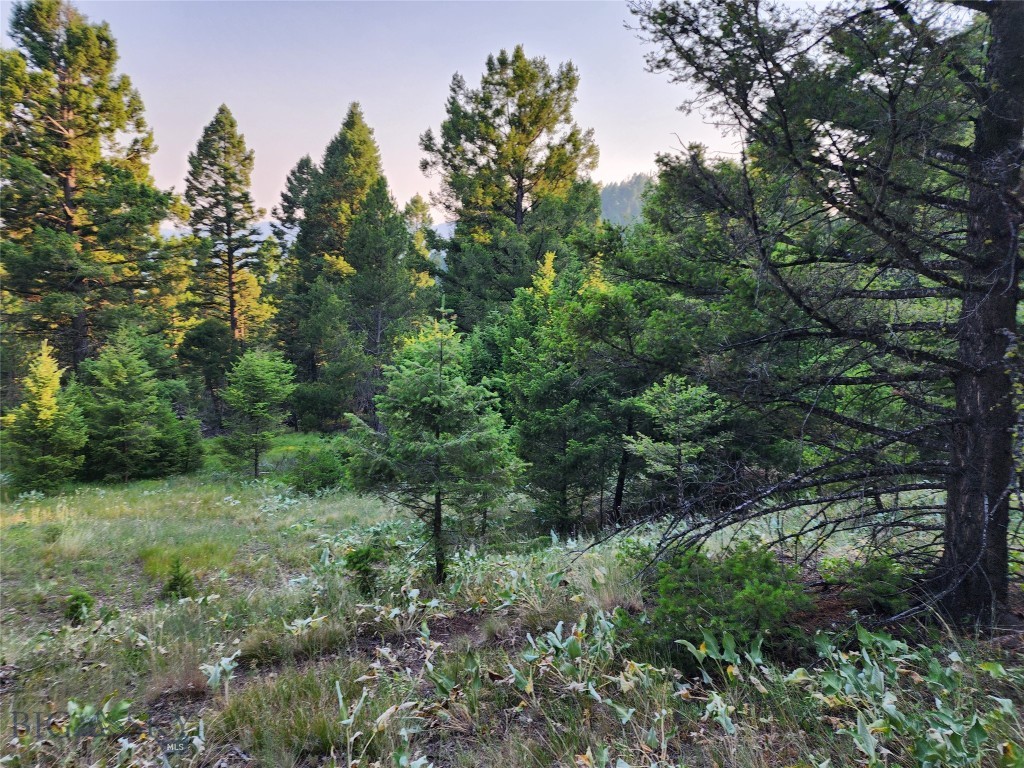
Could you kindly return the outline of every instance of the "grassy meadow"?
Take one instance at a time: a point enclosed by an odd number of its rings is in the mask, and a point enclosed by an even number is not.
[[[657,532],[643,531],[605,543],[538,538],[508,525],[454,553],[448,583],[431,586],[429,557],[417,524],[378,502],[340,491],[305,497],[284,483],[290,454],[307,441],[288,437],[268,456],[266,478],[246,483],[220,471],[215,455],[199,475],[115,486],[80,486],[53,497],[27,496],[6,503],[3,518],[3,632],[0,662],[4,765],[239,766],[720,766],[1021,766],[1023,677],[1015,651],[991,641],[968,642],[931,629],[903,639],[854,630],[857,613],[835,598],[802,613],[807,656],[779,661],[720,632],[690,650],[647,643],[652,593],[636,574]],[[167,593],[177,570],[181,593]],[[810,634],[822,627],[837,633],[830,638]]]

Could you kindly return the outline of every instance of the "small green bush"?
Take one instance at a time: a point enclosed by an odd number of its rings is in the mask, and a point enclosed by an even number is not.
[[[655,606],[647,634],[662,652],[687,664],[690,660],[681,653],[677,640],[685,640],[699,646],[705,631],[718,635],[729,631],[740,645],[748,645],[759,635],[765,636],[765,649],[780,657],[794,657],[803,652],[809,644],[802,632],[791,625],[794,614],[810,608],[812,604],[797,579],[796,569],[782,564],[771,552],[742,542],[734,549],[713,557],[696,550],[685,551],[660,564],[657,571]]]
[[[843,588],[843,597],[860,612],[893,615],[905,610],[909,605],[908,593],[912,583],[906,568],[889,556],[883,555],[874,555],[859,563],[853,562],[840,558],[824,558],[819,567],[819,571],[826,584]]]
[[[168,579],[161,592],[162,597],[170,599],[179,599],[196,596],[197,592],[194,576],[182,563],[180,557],[175,557],[172,561]]]
[[[344,482],[345,465],[343,461],[336,451],[329,447],[316,449],[303,448],[296,452],[295,464],[290,474],[289,480],[292,486],[301,493],[311,494],[342,486]]]
[[[81,624],[87,620],[91,613],[95,605],[95,600],[88,592],[81,588],[77,587],[73,587],[65,601],[64,610],[64,618],[71,623],[75,625]]]
[[[386,561],[387,555],[383,547],[375,543],[369,543],[358,546],[344,555],[345,566],[360,592],[366,596],[372,596],[376,591],[377,587],[379,566]]]

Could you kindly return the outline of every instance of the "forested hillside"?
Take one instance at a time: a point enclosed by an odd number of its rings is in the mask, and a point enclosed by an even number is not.
[[[440,124],[421,127],[421,170],[439,191],[396,201],[372,126],[356,101],[322,151],[296,159],[272,211],[258,209],[251,189],[256,157],[226,93],[190,151],[181,193],[157,188],[150,171],[155,139],[110,27],[63,0],[23,0],[10,10],[10,47],[0,50],[3,335],[0,362],[4,598],[0,693],[10,717],[4,765],[789,766],[1023,766],[1024,628],[1021,239],[1024,204],[1024,3],[1004,0],[769,5],[755,0],[635,0],[625,9],[651,72],[679,84],[679,102],[729,132],[740,151],[719,155],[696,143],[652,159],[658,173],[598,186],[599,137],[576,117],[582,71],[515,43],[451,79]]]

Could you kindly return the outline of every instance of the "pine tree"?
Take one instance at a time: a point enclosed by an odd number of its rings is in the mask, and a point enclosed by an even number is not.
[[[5,271],[3,309],[11,333],[53,340],[59,360],[77,367],[117,324],[111,313],[151,288],[164,252],[158,246],[158,224],[167,217],[172,197],[153,188],[146,162],[153,149],[152,137],[144,119],[142,102],[127,76],[117,74],[118,49],[107,24],[92,24],[65,0],[30,0],[12,7],[10,34],[16,50],[4,50],[0,78],[3,101],[0,164],[3,187],[4,238],[3,259]]]
[[[254,478],[259,478],[261,457],[272,444],[273,439],[283,420],[285,403],[294,390],[294,367],[277,352],[250,351],[242,355],[227,374],[228,385],[222,397],[231,409],[229,420],[231,431],[225,442],[230,451],[251,466]]]
[[[908,562],[925,566],[932,606],[971,626],[996,623],[1009,610],[1013,499],[1020,480],[1014,465],[1014,429],[1020,392],[1013,376],[1020,326],[1021,137],[1024,133],[1024,3],[957,1],[965,18],[951,19],[947,3],[834,4],[823,14],[806,14],[744,0],[634,2],[640,32],[653,44],[650,68],[693,85],[686,108],[698,105],[716,114],[743,142],[735,161],[710,162],[698,148],[661,162],[663,185],[676,202],[666,228],[677,240],[674,262],[694,266],[710,259],[747,273],[746,282],[697,287],[708,303],[745,302],[760,325],[753,333],[723,338],[718,350],[742,351],[743,368],[732,387],[769,417],[785,412],[796,424],[790,435],[816,452],[790,478],[766,477],[734,511],[685,534],[692,541],[721,526],[791,508],[795,497],[802,499],[803,533],[836,530],[835,508],[846,503],[857,513],[855,526],[900,545]],[[711,230],[710,248],[693,248],[702,241],[675,233],[701,226]],[[716,353],[714,364],[733,362]]]
[[[247,148],[233,116],[226,105],[221,105],[212,121],[206,126],[194,152],[190,153],[185,198],[191,207],[189,222],[194,232],[202,238],[202,245],[196,252],[195,282],[204,317],[216,317],[227,322],[235,339],[242,339],[269,316],[269,309],[261,301],[261,290],[254,274],[258,244],[255,226],[260,212],[255,210],[250,191],[254,154]]]
[[[459,514],[473,522],[478,515],[481,529],[486,532],[487,513],[509,492],[521,467],[511,448],[510,435],[498,411],[494,394],[481,385],[470,385],[465,381],[462,339],[449,321],[437,322],[407,342],[398,355],[395,364],[384,369],[386,388],[376,399],[376,410],[384,431],[379,432],[355,415],[350,416],[353,427],[348,437],[353,456],[350,467],[352,477],[361,489],[377,492],[407,508],[427,525],[434,552],[434,577],[440,584],[446,577],[446,541],[445,512]]]
[[[573,120],[572,112],[580,77],[571,62],[560,65],[554,73],[543,58],[528,58],[521,46],[488,58],[479,89],[471,89],[458,73],[452,78],[446,116],[437,135],[428,129],[419,140],[426,157],[421,164],[423,172],[441,176],[442,190],[436,200],[457,223],[453,237],[440,246],[447,254],[443,278],[445,293],[453,302],[460,324],[468,328],[486,316],[491,309],[512,301],[517,288],[529,286],[534,266],[547,251],[559,251],[557,240],[566,237],[577,223],[596,225],[599,207],[596,189],[583,179],[596,166],[598,151],[591,130],[583,131]]]
[[[87,441],[87,432],[80,408],[61,386],[61,376],[64,369],[60,368],[49,342],[43,341],[38,354],[31,363],[23,384],[25,401],[4,419],[3,441],[4,453],[4,470],[10,474],[15,487],[22,490],[50,490],[76,476],[84,461],[83,449]]]

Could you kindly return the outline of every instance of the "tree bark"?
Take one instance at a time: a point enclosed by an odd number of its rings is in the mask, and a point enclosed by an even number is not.
[[[964,270],[965,288],[958,331],[958,358],[967,368],[954,377],[957,421],[951,432],[951,471],[947,487],[944,540],[942,605],[947,614],[959,620],[992,621],[1004,610],[1008,596],[1008,530],[1011,486],[1014,480],[1012,430],[1015,419],[1012,383],[1006,354],[1017,338],[1016,317],[1020,291],[1020,204],[1022,144],[1024,137],[1024,3],[1004,2],[990,8],[991,40],[986,75],[986,97],[977,120],[972,160],[967,250],[971,262]]]
[[[233,239],[233,228],[229,219],[226,230],[225,259],[229,321],[233,340],[240,339],[235,286],[235,247]]]
[[[443,518],[442,513],[442,495],[440,491],[434,493],[434,501],[432,525],[432,536],[434,548],[435,568],[435,584],[443,584],[446,577],[446,566],[442,535]]]
[[[623,447],[620,458],[611,513],[611,523],[614,528],[618,528],[622,522],[622,508],[624,493],[624,488],[627,477],[630,458],[629,452]],[[625,435],[629,437],[634,437],[634,427],[632,414],[627,420]]]

